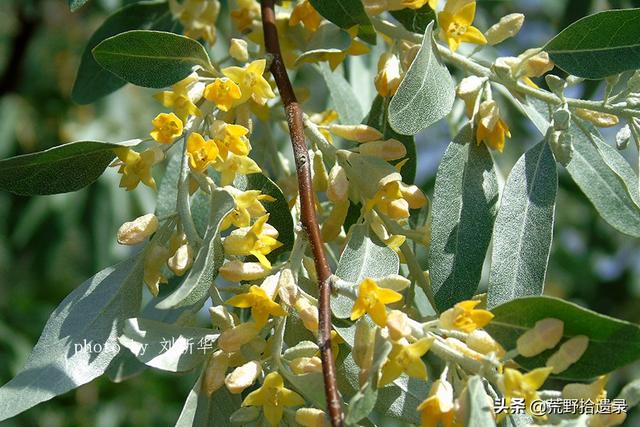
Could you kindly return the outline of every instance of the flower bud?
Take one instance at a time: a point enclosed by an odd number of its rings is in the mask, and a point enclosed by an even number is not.
[[[246,41],[242,39],[232,38],[230,44],[229,51],[229,55],[234,59],[240,62],[244,63],[248,62],[249,58],[248,51],[248,46]]]
[[[231,312],[230,313],[226,307],[222,305],[209,307],[209,312],[211,320],[212,326],[222,331],[233,328],[236,324],[236,320]]]
[[[408,202],[404,199],[398,199],[388,202],[387,213],[390,218],[397,219],[406,218],[410,216],[409,210],[409,206]]]
[[[226,262],[219,270],[220,275],[226,280],[234,282],[257,280],[265,277],[272,271],[257,262],[248,262],[244,263],[237,260]]]
[[[519,13],[514,13],[502,17],[499,22],[490,27],[485,34],[485,37],[489,45],[495,45],[503,41],[516,35],[520,30],[523,24],[525,16]]]
[[[518,57],[524,61],[520,66],[521,70],[523,70],[524,75],[528,77],[539,77],[554,68],[554,63],[551,61],[547,52],[542,51],[530,57],[530,50],[528,50]]]
[[[312,162],[313,168],[313,181],[312,179],[313,189],[317,192],[323,192],[327,191],[329,178],[323,158],[322,152],[318,150],[315,150]]]
[[[427,201],[428,201],[427,197],[421,189],[415,185],[407,185],[403,183],[400,183],[400,189],[402,196],[408,203],[411,209],[419,209],[426,205]]]
[[[553,114],[553,120],[554,130],[563,131],[569,129],[570,123],[571,115],[570,111],[566,108],[560,108],[555,110]]]
[[[250,342],[260,332],[260,328],[253,322],[247,322],[226,330],[222,332],[218,339],[218,345],[220,349],[228,353],[239,351],[242,346]]]
[[[516,344],[518,353],[525,357],[532,357],[548,349],[555,347],[563,336],[564,324],[561,320],[553,318],[546,318],[537,322],[532,329],[529,330],[519,337]]]
[[[486,79],[475,76],[470,76],[462,79],[459,84],[457,90],[457,95],[465,102],[465,110],[468,117],[472,116],[474,107],[483,85]]]
[[[562,98],[564,91],[567,86],[567,82],[563,79],[553,74],[548,74],[545,76],[545,80],[551,91],[558,97]]]
[[[379,95],[385,97],[394,95],[397,90],[401,80],[400,62],[398,57],[392,53],[385,52],[380,57],[378,64],[378,72],[374,80],[376,89]]]
[[[388,161],[400,159],[407,154],[406,147],[400,141],[393,139],[374,141],[361,144],[358,151],[362,154],[381,158]]]
[[[209,357],[201,385],[203,391],[210,396],[224,384],[225,377],[225,373],[228,367],[229,358],[227,354],[222,351],[218,350]]]
[[[617,132],[616,137],[616,146],[619,150],[623,150],[626,148],[631,137],[631,133],[629,125],[626,125],[623,127]]]
[[[159,222],[157,218],[154,214],[146,214],[148,215],[141,216],[130,222],[125,222],[119,229],[117,233],[117,242],[123,245],[135,245],[143,242],[158,229]]]
[[[323,411],[315,408],[301,408],[296,411],[295,420],[297,423],[304,427],[330,427],[327,417]]]
[[[171,258],[167,262],[168,266],[173,273],[177,276],[182,276],[185,272],[191,268],[193,261],[194,255],[193,250],[189,244],[184,244],[179,247]]]
[[[323,239],[326,242],[332,241],[339,236],[347,216],[350,204],[348,200],[346,201],[336,202],[326,220],[322,225],[321,231]]]
[[[327,191],[327,198],[334,203],[348,200],[349,182],[344,168],[336,163],[332,168],[329,174],[329,181]]]
[[[585,109],[577,108],[574,113],[579,117],[590,122],[594,125],[598,127],[611,127],[616,125],[619,123],[619,119],[616,115]]]
[[[552,150],[557,161],[566,166],[571,160],[573,153],[573,148],[572,135],[567,132],[560,132],[556,131],[551,134],[550,139],[550,146]]]
[[[629,88],[630,92],[640,92],[640,71],[637,70],[629,79],[627,82],[627,87]]]
[[[322,372],[322,363],[320,358],[316,356],[311,357],[300,357],[293,360],[290,365],[292,372],[296,375],[302,375],[310,373],[318,373]]]
[[[159,284],[163,283],[167,283],[167,279],[162,272],[162,269],[171,254],[168,248],[162,245],[152,243],[150,247],[145,255],[144,264],[143,279],[153,296],[157,296],[159,292]]]
[[[356,323],[356,327],[354,337],[354,344],[352,350],[352,357],[357,366],[365,370],[371,366],[376,331],[372,324],[371,324],[365,319],[361,319]]]
[[[455,338],[449,337],[445,339],[445,343],[451,348],[464,355],[465,356],[474,360],[483,360],[484,356],[480,353],[472,349],[465,343]]]
[[[582,357],[588,346],[589,338],[584,335],[579,335],[573,337],[561,345],[557,352],[556,352],[546,361],[546,366],[553,368],[552,373],[557,374],[563,372]]]
[[[565,399],[577,399],[590,400],[595,402],[606,398],[607,394],[605,388],[608,378],[607,374],[599,377],[596,381],[587,384],[579,383],[573,383],[565,385],[562,390],[562,397]]]
[[[408,336],[411,332],[411,329],[408,323],[408,318],[407,314],[399,310],[392,310],[388,313],[387,320],[387,327],[389,335],[392,340],[397,341]]]
[[[300,292],[295,282],[295,277],[294,279],[293,273],[290,268],[286,268],[281,271],[278,282],[278,294],[282,301],[286,304],[290,306],[294,306],[297,300],[300,299]]]
[[[501,347],[499,343],[492,338],[485,330],[477,329],[468,334],[466,339],[466,343],[469,348],[483,354],[495,353],[500,359],[505,354],[505,350]]]
[[[319,316],[317,307],[311,305],[306,299],[302,298],[295,304],[295,308],[306,329],[312,332],[318,331],[318,326]]]
[[[383,139],[383,134],[376,129],[370,126],[362,124],[358,125],[347,125],[331,124],[328,130],[335,135],[343,138],[347,140],[361,143]]]
[[[391,274],[375,280],[379,287],[391,289],[397,292],[399,292],[407,288],[411,284],[410,280],[402,276],[395,274]]]
[[[405,40],[400,43],[400,59],[403,69],[409,69],[409,68],[415,59],[420,49],[421,45],[415,43],[411,43]]]
[[[225,378],[224,382],[228,390],[233,394],[239,394],[254,383],[257,378],[262,371],[260,361],[251,361],[241,366],[236,368],[229,374]]]

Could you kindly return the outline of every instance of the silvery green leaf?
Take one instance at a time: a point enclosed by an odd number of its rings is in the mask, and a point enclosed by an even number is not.
[[[356,97],[351,86],[343,75],[340,67],[332,71],[328,64],[323,62],[317,65],[317,69],[323,78],[327,86],[332,103],[339,116],[340,123],[345,124],[358,124],[362,121],[364,114],[359,102]]]
[[[38,404],[89,382],[103,374],[119,351],[118,340],[125,319],[137,315],[140,309],[142,289],[143,256],[136,256],[117,265],[104,269],[78,287],[64,299],[51,315],[23,370],[10,381],[0,388],[0,420],[10,418]]]
[[[217,190],[212,192],[209,224],[201,247],[196,256],[192,266],[184,281],[176,290],[156,306],[161,309],[167,309],[201,303],[209,294],[209,289],[213,282],[223,261],[223,249],[219,233],[220,225],[225,216],[235,207],[234,199],[229,193],[223,190]]]
[[[447,68],[439,59],[434,51],[432,35],[433,31],[433,21],[426,28],[422,45],[416,57],[407,72],[389,106],[389,122],[392,128],[400,134],[413,135],[432,125],[447,115],[451,110],[455,96],[454,82]]]
[[[234,395],[229,392],[226,387],[222,387],[215,392],[210,396],[203,390],[201,384],[204,373],[203,373],[191,390],[185,402],[181,413],[175,425],[177,427],[190,427],[194,426],[203,427],[231,427],[230,417],[241,404],[241,399],[240,395]]]
[[[497,217],[495,221],[491,271],[489,281],[487,306],[490,308],[521,296],[542,294],[552,240],[557,182],[556,162],[548,144],[543,141],[528,151],[520,158],[512,169],[504,189]]]
[[[472,297],[477,289],[487,249],[491,239],[498,198],[498,185],[493,160],[485,144],[476,145],[470,126],[466,125],[458,134],[445,153],[437,172],[432,207],[432,235],[429,256],[430,276],[436,304],[439,311],[443,311],[458,302]]]
[[[126,321],[123,334],[119,339],[120,343],[134,354],[138,360],[151,367],[170,372],[184,372],[192,370],[203,362],[208,354],[213,351],[214,345],[219,335],[208,329],[175,325],[142,318],[131,318]]]
[[[485,390],[481,377],[475,375],[470,377],[467,383],[467,400],[469,407],[465,424],[468,427],[491,427],[496,425],[493,412],[493,408],[491,404],[491,400]]]

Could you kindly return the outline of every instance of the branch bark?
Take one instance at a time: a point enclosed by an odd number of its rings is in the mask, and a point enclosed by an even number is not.
[[[310,161],[305,140],[302,110],[296,98],[282,58],[278,37],[275,13],[273,0],[262,0],[261,5],[263,29],[266,52],[272,56],[270,70],[276,82],[285,110],[296,166],[301,208],[301,221],[308,237],[314,258],[315,266],[318,279],[319,295],[318,307],[319,313],[319,331],[318,344],[320,348],[328,413],[333,427],[343,426],[343,413],[336,378],[336,372],[331,345],[331,317],[330,304],[331,284],[330,280],[332,273],[325,254],[316,215],[314,201],[310,168]]]

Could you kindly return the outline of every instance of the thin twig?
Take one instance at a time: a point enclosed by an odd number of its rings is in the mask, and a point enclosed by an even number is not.
[[[330,279],[332,274],[324,252],[323,244],[315,213],[314,199],[311,181],[310,162],[304,134],[303,117],[301,108],[296,98],[281,55],[276,24],[276,20],[273,0],[263,0],[261,6],[264,37],[266,52],[272,56],[270,70],[275,80],[283,102],[293,149],[297,173],[301,210],[301,222],[307,234],[314,258],[319,288],[319,334],[318,343],[320,348],[328,413],[333,427],[343,426],[343,413],[336,378],[336,371],[332,353],[330,337],[332,327],[330,305],[331,284]]]

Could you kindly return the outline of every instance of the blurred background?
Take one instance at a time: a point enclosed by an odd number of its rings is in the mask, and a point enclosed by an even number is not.
[[[147,134],[150,120],[160,109],[147,90],[128,86],[90,106],[77,106],[69,99],[81,53],[91,34],[113,10],[135,1],[93,0],[76,13],[69,12],[67,0],[0,0],[0,158],[42,150],[66,142],[83,139],[121,141]],[[119,178],[111,168],[94,184],[80,192],[52,196],[22,197],[0,192],[0,385],[10,380],[22,366],[51,312],[72,289],[97,271],[126,257],[128,250],[115,244],[116,229],[125,221],[154,210],[155,194],[142,185],[130,194],[118,188]],[[619,233],[603,221],[561,167],[554,237],[545,293],[574,301],[594,310],[636,323],[640,322],[640,242]],[[148,371],[122,384],[113,384],[105,377],[36,407],[0,426],[157,426],[173,425],[196,375],[174,376]],[[560,0],[478,1],[477,27],[485,30],[505,14],[522,11],[527,17],[521,34],[500,46],[499,55],[517,55],[525,49],[542,45],[553,35],[573,21],[599,10],[622,7],[640,7],[640,1]],[[446,122],[418,136],[418,184],[432,196],[436,168],[450,138]],[[541,139],[534,128],[507,103],[501,104],[513,136],[503,154],[494,156],[504,179],[519,155]],[[610,389],[614,396],[624,382],[640,376],[640,365],[631,365],[613,376]],[[570,96],[600,99],[603,88],[592,82],[573,88]],[[631,143],[625,153],[635,167],[636,150]],[[612,145],[615,129],[603,133]],[[639,417],[630,417],[626,425],[638,425]],[[317,79],[305,81],[311,85],[323,85]],[[324,88],[309,88],[315,93],[324,93]]]

